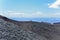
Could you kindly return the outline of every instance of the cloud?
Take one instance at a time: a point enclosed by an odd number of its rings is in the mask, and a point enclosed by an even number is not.
[[[48,4],[49,6],[49,8],[59,8],[60,6],[60,0],[56,0],[54,3],[50,4]]]
[[[27,17],[25,18],[34,17],[42,17],[43,13],[39,12],[33,13],[22,13],[11,11],[7,11],[9,12],[0,12],[0,15],[7,16],[5,17],[13,18],[18,17],[16,18]]]
[[[6,11],[8,12],[0,12],[0,15],[5,16],[9,18],[38,18],[36,17],[40,18],[45,17],[43,18],[48,17],[46,18],[52,17],[56,17],[54,18],[58,17],[56,18],[60,17],[60,13],[51,13],[49,14],[40,12],[30,13],[23,13],[11,11]]]

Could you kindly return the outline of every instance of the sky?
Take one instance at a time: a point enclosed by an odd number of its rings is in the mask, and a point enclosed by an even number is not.
[[[0,15],[8,17],[8,18],[60,18],[60,0],[0,0]],[[60,20],[60,19],[59,19],[59,20]]]

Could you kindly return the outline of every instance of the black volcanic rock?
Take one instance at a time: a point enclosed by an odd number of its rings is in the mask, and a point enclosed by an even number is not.
[[[16,22],[12,20],[9,20],[8,18],[1,16],[0,17],[0,40],[46,40],[46,38],[42,36],[40,36],[37,34],[31,31],[24,28],[21,27],[23,26],[19,26],[16,24],[12,22]],[[17,21],[16,23],[18,23]]]
[[[60,30],[57,28],[59,28],[60,29],[60,28],[60,24],[59,27],[56,26],[59,26],[57,25],[44,22],[40,22],[28,21],[15,21],[7,18],[3,16],[0,16],[0,40],[60,40]]]

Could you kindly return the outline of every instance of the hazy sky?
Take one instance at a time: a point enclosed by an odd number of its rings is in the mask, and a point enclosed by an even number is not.
[[[38,18],[46,17],[51,18],[51,17],[55,18],[55,17],[59,18],[60,16],[60,0],[0,0],[0,15],[6,16],[12,18],[10,17],[15,18],[23,18],[21,17],[26,18],[37,18],[40,17]]]

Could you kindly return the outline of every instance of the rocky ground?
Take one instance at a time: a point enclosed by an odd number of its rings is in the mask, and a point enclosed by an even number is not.
[[[0,40],[60,40],[60,23],[59,25],[57,24],[52,24],[44,22],[40,22],[26,21],[15,21],[2,16],[0,16]]]

